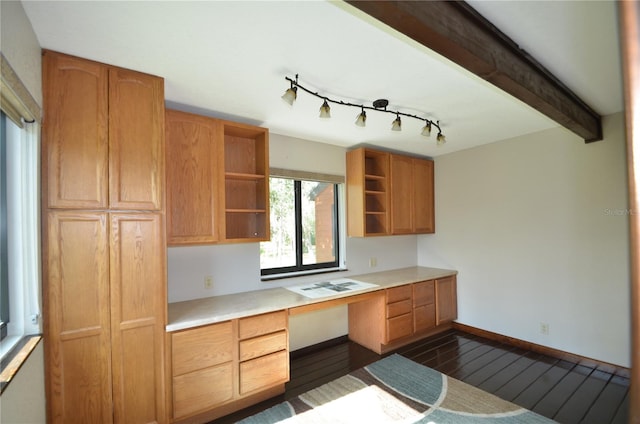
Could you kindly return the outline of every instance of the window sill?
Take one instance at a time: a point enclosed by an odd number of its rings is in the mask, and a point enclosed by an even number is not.
[[[291,278],[322,274],[328,273],[343,272],[349,271],[345,268],[326,268],[324,269],[313,270],[307,271],[302,271],[283,274],[279,274],[267,275],[261,277],[261,281],[265,282],[284,279]]]
[[[21,338],[19,342],[4,356],[0,362],[0,394],[2,394],[6,388],[33,351],[42,338],[42,335],[28,335]]]

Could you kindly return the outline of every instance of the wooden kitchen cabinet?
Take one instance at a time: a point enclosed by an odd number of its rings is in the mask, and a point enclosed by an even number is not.
[[[347,194],[347,225],[348,235],[356,237],[388,235],[390,223],[389,192],[390,188],[389,175],[389,153],[363,148],[347,152],[347,167],[346,172]]]
[[[270,236],[269,215],[269,184],[268,129],[176,111],[166,111],[167,167],[167,187],[168,241],[170,245],[210,244],[220,242],[254,242],[268,240]]]
[[[221,121],[198,115],[171,110],[166,110],[166,148],[167,164],[166,181],[167,203],[167,241],[169,245],[188,245],[220,242],[220,218],[222,214],[222,201],[220,193],[220,187],[224,177],[223,171],[223,144],[221,140],[222,126]]]
[[[283,310],[174,332],[169,335],[171,358],[171,394],[172,422],[204,422],[212,420],[284,392],[284,385],[289,379],[288,313]]]
[[[164,114],[163,79],[45,50],[43,58],[44,121],[43,126],[43,284],[45,363],[48,422],[57,423],[161,423],[166,422],[164,329],[166,324],[166,248],[164,214]]]
[[[436,307],[436,325],[453,320],[457,318],[457,293],[456,276],[451,276],[441,279],[437,279],[435,283]]]
[[[381,291],[380,295],[368,300],[349,304],[349,338],[379,354],[385,353],[428,336],[432,335],[450,328],[452,321],[457,317],[455,281],[455,276],[435,280],[431,280],[394,287]]]
[[[424,159],[401,155],[390,154],[391,170],[391,234],[409,234],[434,233],[434,198],[433,161]]]
[[[159,210],[163,207],[164,167],[164,95],[162,78],[127,70],[46,50],[43,55],[43,87],[45,118],[43,126],[43,174],[46,180],[47,206],[51,208],[142,210]]]
[[[47,230],[44,248],[46,285],[45,308],[48,319],[45,326],[48,384],[48,412],[50,422],[72,422],[135,423],[164,422],[164,335],[166,299],[165,288],[164,232],[160,214],[153,213],[118,213],[51,210],[47,216]]]
[[[433,161],[426,159],[363,148],[347,152],[347,224],[349,236],[360,237],[398,234],[410,234],[431,233],[435,232],[434,217],[434,192]]]

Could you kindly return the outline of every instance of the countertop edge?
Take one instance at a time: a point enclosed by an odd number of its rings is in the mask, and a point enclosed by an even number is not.
[[[343,294],[313,299],[301,296],[283,287],[272,288],[261,290],[175,302],[168,305],[168,323],[165,328],[167,332],[173,332],[250,316],[256,315],[334,300],[358,295],[403,285],[457,275],[457,270],[423,267],[411,267],[345,277],[360,281],[376,284],[378,286]],[[263,302],[259,304],[251,304],[252,301]]]

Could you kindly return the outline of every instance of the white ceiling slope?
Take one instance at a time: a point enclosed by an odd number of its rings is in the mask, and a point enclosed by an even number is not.
[[[435,156],[553,127],[559,125],[519,101],[344,3],[320,1],[26,1],[22,2],[42,47],[165,77],[165,99],[173,107],[267,127],[274,133],[343,146],[366,144],[429,156]],[[471,0],[470,4],[554,73],[601,115],[619,112],[623,109],[615,2],[607,1],[503,2]],[[421,121],[404,118],[402,132],[390,132],[393,115],[370,111],[365,129],[354,125],[358,109],[333,104],[331,120],[318,119],[319,99],[302,92],[292,108],[279,99],[289,85],[283,77],[300,74],[300,84],[335,99],[370,105],[377,98],[389,98],[390,108],[440,121],[448,143],[437,148],[434,134],[428,139],[420,135]]]

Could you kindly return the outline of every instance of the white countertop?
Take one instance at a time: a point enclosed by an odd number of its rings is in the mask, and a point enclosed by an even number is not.
[[[351,291],[321,298],[308,298],[281,287],[192,300],[172,303],[168,304],[168,324],[165,329],[170,332],[233,319],[322,302],[422,281],[440,278],[458,274],[455,270],[421,267],[410,267],[401,269],[351,276],[347,277],[351,279],[376,284],[376,287],[355,291]]]

